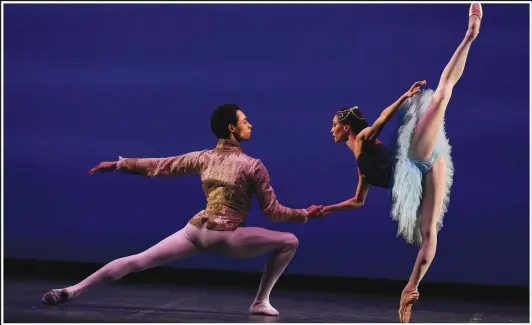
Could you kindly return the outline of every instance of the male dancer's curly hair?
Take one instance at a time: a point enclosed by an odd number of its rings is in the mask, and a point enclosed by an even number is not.
[[[219,139],[225,139],[229,138],[230,133],[227,126],[231,124],[236,126],[238,120],[237,117],[237,113],[240,109],[238,105],[234,104],[224,104],[217,107],[214,111],[212,115],[210,124],[211,130],[215,136]]]

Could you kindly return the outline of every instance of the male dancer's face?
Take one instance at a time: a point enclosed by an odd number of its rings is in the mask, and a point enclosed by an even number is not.
[[[246,141],[250,140],[251,136],[251,132],[252,126],[250,122],[248,120],[246,116],[242,111],[238,110],[236,114],[237,118],[237,124],[236,126],[230,125],[229,128],[230,132],[232,133],[236,140],[241,141]]]
[[[348,140],[349,131],[348,130],[349,126],[343,124],[339,122],[338,118],[335,114],[334,120],[333,118],[333,123],[332,127],[330,131],[332,133],[335,143],[344,142]]]

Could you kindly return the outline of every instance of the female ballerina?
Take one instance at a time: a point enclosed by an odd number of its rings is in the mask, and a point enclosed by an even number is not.
[[[332,212],[359,208],[363,205],[370,186],[391,188],[392,196],[392,208],[391,213],[393,220],[398,221],[398,233],[410,244],[414,243],[420,247],[414,267],[409,280],[402,292],[400,300],[399,315],[400,322],[409,322],[412,305],[419,299],[418,286],[427,271],[435,255],[437,243],[437,235],[442,226],[443,216],[447,210],[454,169],[450,154],[450,147],[444,126],[444,115],[454,87],[462,74],[470,47],[478,34],[483,13],[480,3],[470,5],[468,31],[444,70],[436,90],[419,90],[427,83],[423,81],[417,82],[394,103],[384,110],[374,124],[369,126],[359,109],[355,107],[338,111],[333,120],[332,134],[336,143],[345,141],[357,160],[359,180],[355,197],[337,204],[321,207],[319,215],[324,216]],[[401,124],[398,128],[395,155],[377,139],[383,127],[398,110],[401,116]]]

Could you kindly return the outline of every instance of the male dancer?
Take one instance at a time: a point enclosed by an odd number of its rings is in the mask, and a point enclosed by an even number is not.
[[[161,176],[176,176],[188,174],[200,174],[207,201],[206,208],[193,216],[185,227],[143,252],[112,261],[76,285],[60,289],[54,289],[45,294],[41,301],[47,304],[58,304],[67,302],[83,293],[92,286],[109,281],[117,280],[128,274],[151,268],[198,253],[218,253],[233,257],[249,258],[272,252],[265,267],[258,292],[249,310],[253,314],[279,316],[278,311],[270,305],[269,298],[272,288],[294,255],[298,245],[298,240],[294,234],[255,227],[242,227],[249,211],[252,194],[256,195],[263,213],[272,221],[283,222],[306,223],[309,217],[314,217],[321,207],[311,207],[307,209],[292,209],[279,204],[270,182],[269,174],[262,162],[243,153],[240,142],[250,140],[252,126],[243,112],[234,104],[225,104],[216,108],[211,118],[211,130],[219,140],[215,149],[198,151],[169,158],[130,158],[112,162],[103,162],[91,169],[90,174],[117,170],[126,173],[150,177]]]

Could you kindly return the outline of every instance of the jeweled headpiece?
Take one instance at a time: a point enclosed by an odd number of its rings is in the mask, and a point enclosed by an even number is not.
[[[358,106],[354,106],[354,107],[344,110],[340,111],[336,114],[337,116],[339,121],[343,121],[345,119],[351,114],[353,114],[356,118],[361,120],[365,120],[365,118],[364,117],[360,117],[355,114],[355,110],[358,110]]]

